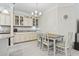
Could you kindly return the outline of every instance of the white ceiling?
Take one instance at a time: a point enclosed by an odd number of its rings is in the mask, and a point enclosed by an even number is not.
[[[17,10],[25,12],[30,13],[36,10],[37,9],[39,11],[43,12],[51,8],[56,7],[56,5],[60,6],[60,7],[64,6],[73,5],[73,3],[68,4],[70,3],[58,3],[60,4],[54,3],[15,3],[15,7],[14,10]],[[0,3],[0,6],[7,8],[9,8],[9,3]]]
[[[57,5],[54,3],[37,3],[39,4],[35,3],[18,3],[16,4],[15,5],[15,10],[18,10],[23,11],[29,13],[30,13],[36,10],[43,12],[48,9],[52,7],[55,7]]]

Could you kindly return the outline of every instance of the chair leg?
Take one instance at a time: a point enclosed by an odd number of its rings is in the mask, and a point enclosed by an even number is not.
[[[37,42],[37,46],[39,46],[39,42]]]
[[[49,54],[49,46],[47,46],[48,56]]]
[[[44,44],[42,44],[42,47],[41,47],[44,52]]]
[[[72,48],[69,48],[70,53],[70,57],[72,54]]]
[[[40,41],[40,50],[42,47],[42,43]]]
[[[67,56],[67,48],[65,48],[65,56]]]

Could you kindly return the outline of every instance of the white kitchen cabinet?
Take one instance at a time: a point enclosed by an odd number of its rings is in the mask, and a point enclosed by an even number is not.
[[[0,56],[8,56],[9,54],[9,47],[8,42],[8,38],[4,39],[2,38],[5,37],[9,37],[11,35],[9,34],[0,34]]]
[[[17,26],[33,26],[33,22],[32,18],[23,16],[19,16],[15,15],[14,20],[14,25]]]
[[[9,55],[8,44],[8,39],[1,39],[0,42],[0,56],[8,56]]]
[[[24,26],[33,26],[33,22],[32,18],[30,18],[24,17],[24,21],[23,22]]]
[[[24,18],[23,25],[27,26],[28,24],[27,20],[29,19],[25,17]]]
[[[19,17],[20,16],[15,16],[14,19],[14,25],[20,25],[19,22],[20,22]]]
[[[24,21],[22,16],[20,16],[20,25],[23,25],[23,21]]]
[[[11,25],[11,22],[10,15],[5,15],[6,25]]]
[[[28,18],[27,23],[28,26],[32,26],[33,24],[33,20],[30,18]]]
[[[38,26],[38,20],[40,19],[36,18],[33,18],[33,26],[39,27]]]
[[[8,14],[4,14],[0,13],[0,25],[10,25],[11,21],[10,23],[10,15]]]
[[[14,39],[15,44],[16,43],[19,42],[23,42],[24,40],[24,33],[16,33]]]
[[[5,22],[6,22],[5,19],[5,15],[4,14],[0,14],[0,25],[6,25]]]
[[[23,26],[23,22],[24,20],[23,16],[19,16],[15,15],[14,20],[14,25],[17,26]]]
[[[15,35],[14,40],[15,44],[16,42],[20,42],[21,40],[21,39],[20,35],[16,34]]]
[[[14,42],[15,43],[27,41],[33,40],[37,39],[36,32],[18,32],[20,33],[15,33]]]

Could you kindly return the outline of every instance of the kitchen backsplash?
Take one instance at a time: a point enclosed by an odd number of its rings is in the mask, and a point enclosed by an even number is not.
[[[15,27],[13,28],[18,30],[16,31],[37,31],[32,29],[34,28],[31,27]]]
[[[17,29],[13,32],[25,32],[26,31],[28,32],[31,31],[29,32],[33,31],[37,31],[35,30],[31,27],[14,27],[14,29]],[[3,33],[10,33],[10,30],[11,28],[7,26],[0,26],[0,34]]]
[[[6,27],[0,26],[0,33],[10,33],[10,27]]]

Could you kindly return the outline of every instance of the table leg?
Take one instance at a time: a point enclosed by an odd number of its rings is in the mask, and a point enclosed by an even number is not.
[[[54,40],[54,57],[55,55],[56,49],[55,42],[55,38]]]

